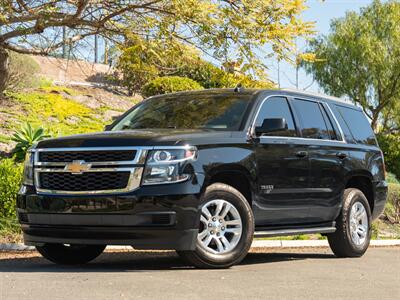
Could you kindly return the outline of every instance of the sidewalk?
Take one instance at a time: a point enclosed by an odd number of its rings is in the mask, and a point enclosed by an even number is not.
[[[329,247],[327,240],[254,240],[252,244],[252,248],[301,248],[324,247]],[[26,246],[22,244],[0,244],[0,251],[31,251],[35,249],[34,247],[30,246]],[[370,246],[375,247],[400,246],[400,240],[371,240]],[[133,248],[129,246],[108,246],[107,249],[112,250],[129,250]]]

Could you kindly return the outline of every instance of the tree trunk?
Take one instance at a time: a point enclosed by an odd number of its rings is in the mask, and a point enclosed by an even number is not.
[[[0,96],[2,96],[5,89],[6,89],[7,83],[9,76],[9,55],[7,51],[3,48],[0,47]]]
[[[371,126],[374,132],[377,133],[378,133],[378,120],[379,114],[373,113],[372,119],[371,122]]]

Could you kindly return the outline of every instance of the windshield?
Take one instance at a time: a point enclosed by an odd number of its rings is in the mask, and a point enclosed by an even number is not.
[[[200,129],[198,128],[233,131],[238,130],[248,105],[250,103],[251,95],[236,94],[232,95],[220,95],[194,94],[192,95],[169,96],[147,100],[135,108],[125,117],[112,128],[112,131],[157,128],[164,129],[168,128],[179,129]]]

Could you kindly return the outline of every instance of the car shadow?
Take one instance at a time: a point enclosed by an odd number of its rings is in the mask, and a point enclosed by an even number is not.
[[[89,272],[129,272],[152,271],[195,270],[195,268],[188,265],[180,259],[176,253],[172,251],[159,252],[143,251],[129,251],[125,252],[106,252],[90,263],[85,265],[75,266],[63,266],[54,264],[39,256],[29,257],[21,257],[0,259],[0,273],[19,272],[55,272],[60,273]],[[249,253],[240,265],[257,265],[274,263],[288,261],[312,259],[330,259],[335,257],[331,254],[305,253],[268,253],[259,252],[255,253]]]

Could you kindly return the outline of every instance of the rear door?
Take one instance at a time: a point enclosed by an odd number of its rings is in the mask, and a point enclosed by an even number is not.
[[[339,130],[335,120],[328,107],[324,102],[310,99],[293,98],[292,101],[295,111],[300,121],[301,130],[301,134],[306,146],[310,165],[309,185],[307,191],[307,205],[309,213],[308,223],[317,223],[335,220],[341,205],[341,196],[345,184],[344,165],[349,156],[346,143],[344,143],[342,135]]]

